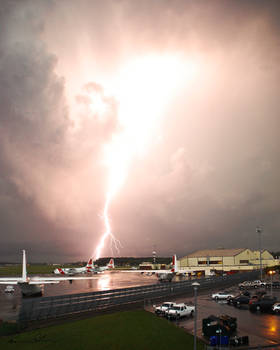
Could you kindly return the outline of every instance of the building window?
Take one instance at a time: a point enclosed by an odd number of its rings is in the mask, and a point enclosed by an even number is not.
[[[201,265],[206,265],[207,263],[207,261],[198,261],[198,264]]]
[[[240,260],[240,264],[249,264],[249,260]]]
[[[222,264],[222,260],[219,260],[215,261],[210,261],[210,264],[216,264],[214,265],[221,264]]]

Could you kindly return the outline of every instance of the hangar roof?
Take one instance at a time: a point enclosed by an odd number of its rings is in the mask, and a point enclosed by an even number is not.
[[[188,258],[195,257],[209,257],[213,256],[215,257],[222,256],[226,257],[238,255],[239,254],[245,250],[247,249],[245,248],[239,248],[235,249],[212,249],[199,250],[187,255]]]

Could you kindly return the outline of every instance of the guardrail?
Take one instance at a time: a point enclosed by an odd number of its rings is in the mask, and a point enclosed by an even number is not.
[[[18,318],[19,323],[41,320],[50,319],[78,313],[114,308],[117,306],[126,305],[143,301],[147,299],[153,299],[166,297],[170,297],[181,294],[187,294],[193,291],[192,283],[197,280],[200,284],[200,289],[209,289],[228,285],[238,283],[247,279],[255,279],[259,274],[258,270],[253,272],[243,273],[226,276],[203,278],[196,280],[190,280],[178,282],[164,283],[135,287],[92,292],[87,293],[71,294],[57,296],[28,299],[23,299]]]

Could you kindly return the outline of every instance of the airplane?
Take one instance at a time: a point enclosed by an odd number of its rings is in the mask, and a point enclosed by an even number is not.
[[[177,259],[176,255],[173,255],[172,258],[172,262],[171,269],[167,270],[121,270],[121,272],[128,272],[145,274],[149,276],[154,275],[156,275],[159,281],[162,282],[166,281],[170,282],[176,274],[185,274],[185,271],[183,270],[179,270],[177,266]]]
[[[111,258],[108,264],[104,266],[95,266],[93,267],[94,273],[100,273],[106,270],[113,269],[114,269],[115,265],[114,267],[114,260],[115,259]]]
[[[43,285],[48,284],[56,284],[62,281],[70,281],[70,284],[74,280],[96,279],[96,277],[38,277],[36,276],[32,277],[28,277],[27,273],[26,254],[25,250],[23,250],[22,271],[22,276],[20,277],[0,278],[0,284],[13,285],[17,285],[21,288],[21,292],[23,296],[29,296],[42,295],[42,291]]]
[[[92,273],[97,274],[109,269],[113,269],[114,267],[114,259],[110,259],[109,263],[105,266],[95,266],[92,259],[89,259],[89,260],[86,266],[79,268],[56,268],[54,271],[55,274],[59,274],[66,275],[66,274],[71,275],[83,273]]]
[[[88,273],[92,272],[93,266],[93,260],[94,259],[90,258],[86,266],[78,268],[56,268],[53,272],[56,274],[60,274],[64,275],[67,274],[71,275],[83,273]]]

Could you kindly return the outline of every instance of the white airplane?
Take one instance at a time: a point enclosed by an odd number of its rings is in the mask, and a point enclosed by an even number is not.
[[[71,275],[83,273],[88,273],[93,272],[92,270],[94,266],[93,265],[93,260],[94,259],[90,258],[86,266],[78,268],[56,268],[53,272],[56,274],[60,274],[64,275],[67,274]]]
[[[115,265],[114,267],[114,260],[115,259],[111,258],[108,264],[104,266],[95,266],[93,267],[94,273],[100,273],[106,270],[113,269],[114,269]]]
[[[13,285],[19,285],[23,296],[27,296],[42,295],[42,291],[43,285],[48,284],[54,284],[59,283],[62,281],[67,281],[90,279],[94,279],[97,277],[34,277],[27,277],[26,259],[26,255],[25,250],[23,250],[22,271],[22,276],[20,277],[0,278],[0,284]]]
[[[70,275],[78,274],[83,273],[92,273],[97,274],[109,269],[113,269],[114,267],[114,259],[110,259],[109,263],[105,266],[95,266],[93,262],[93,261],[92,257],[88,262],[86,266],[79,268],[56,268],[54,271],[55,274]]]
[[[183,270],[179,270],[177,266],[177,259],[176,255],[173,255],[172,258],[172,262],[171,269],[167,270],[122,270],[122,272],[129,272],[136,273],[147,274],[148,276],[155,275],[156,275],[159,281],[171,281],[176,274],[183,274],[186,272]]]

